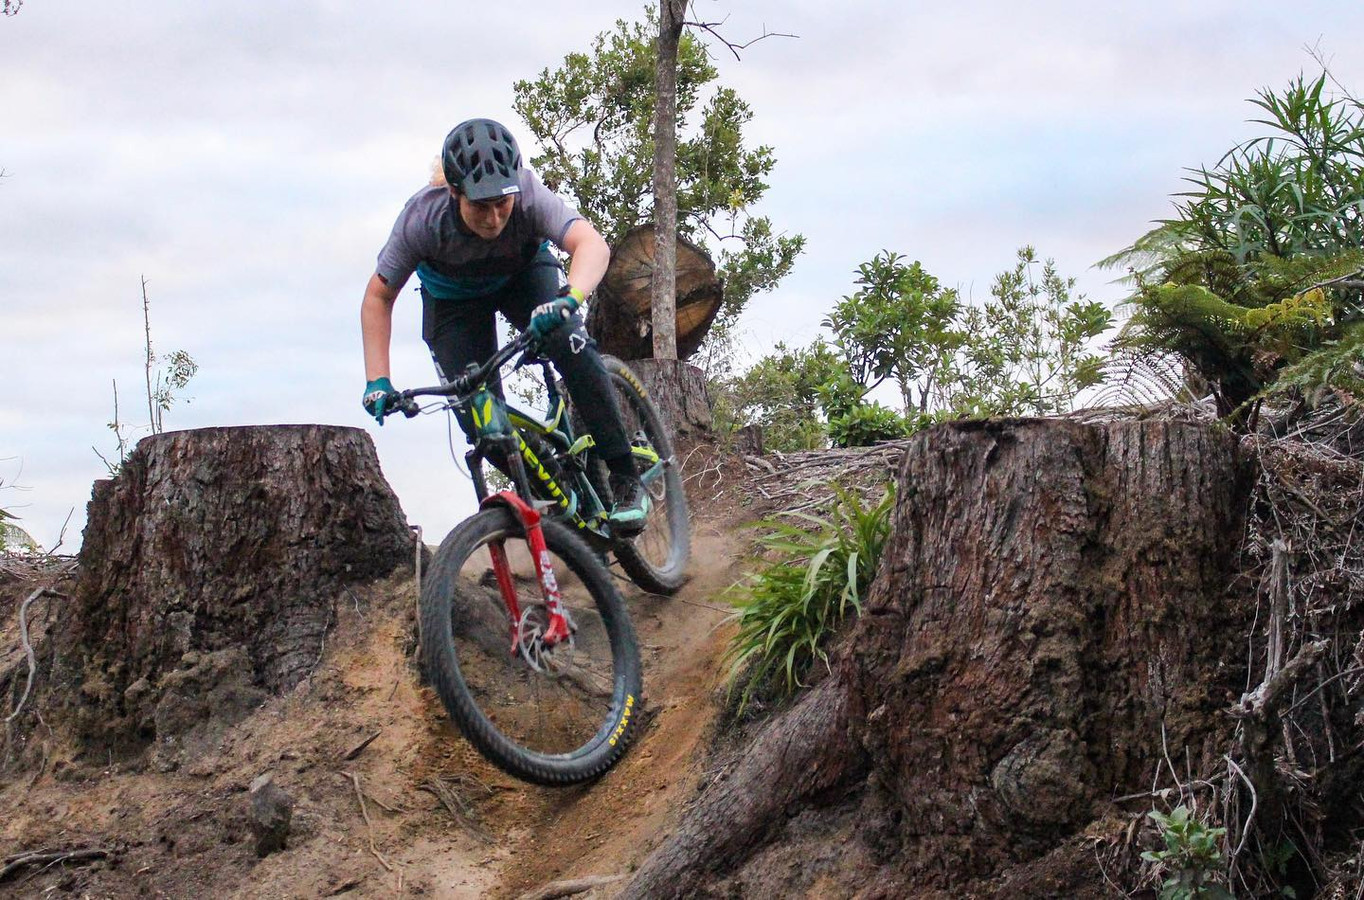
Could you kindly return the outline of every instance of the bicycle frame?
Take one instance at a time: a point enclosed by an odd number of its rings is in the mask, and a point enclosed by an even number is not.
[[[524,333],[481,366],[472,365],[469,372],[444,386],[402,391],[393,407],[411,417],[419,412],[413,398],[420,396],[451,396],[448,406],[466,405],[477,432],[474,444],[465,457],[481,508],[499,505],[508,507],[520,521],[527,539],[549,620],[542,633],[533,635],[533,648],[526,648],[527,613],[521,609],[504,546],[499,542],[489,546],[494,574],[512,622],[511,653],[526,653],[529,664],[538,665],[529,655],[571,639],[575,627],[562,601],[541,527],[541,505],[548,505],[602,548],[610,545],[609,511],[589,479],[590,452],[596,444],[590,435],[575,437],[567,415],[567,404],[557,388],[548,363],[537,357]],[[549,418],[545,421],[514,407],[487,385],[492,375],[518,353],[525,353],[517,368],[536,361],[541,365],[549,401]],[[506,461],[515,490],[489,493],[481,464],[493,452]],[[646,487],[662,475],[671,460],[662,460],[652,447],[632,441],[631,454],[648,465],[641,477]],[[525,434],[536,434],[555,452],[554,462],[571,482],[563,485],[527,441]],[[532,474],[550,501],[537,500],[530,481]]]
[[[546,363],[541,362],[548,399],[548,418],[543,420],[512,405],[483,385],[469,398],[469,408],[480,437],[465,456],[480,504],[489,496],[481,465],[495,446],[510,461],[515,458],[510,476],[528,501],[556,503],[558,515],[595,541],[609,545],[612,539],[608,523],[609,510],[587,476],[591,452],[597,446],[591,435],[575,436],[567,416],[567,404],[557,388]],[[631,454],[648,466],[640,476],[646,487],[659,478],[670,461],[662,460],[651,446],[631,446]],[[554,465],[566,476],[561,482],[525,439],[527,433],[536,435],[554,452]],[[536,501],[531,486],[532,477],[551,501]]]

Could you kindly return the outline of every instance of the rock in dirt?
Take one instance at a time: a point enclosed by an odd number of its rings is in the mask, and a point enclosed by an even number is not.
[[[285,848],[292,817],[293,801],[286,792],[275,783],[272,773],[265,773],[254,780],[249,791],[250,803],[249,824],[254,837],[256,854],[261,858]]]

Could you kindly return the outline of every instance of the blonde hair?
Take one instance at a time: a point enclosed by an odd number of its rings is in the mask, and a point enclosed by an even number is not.
[[[433,161],[431,167],[431,175],[429,181],[429,185],[435,187],[448,187],[448,182],[445,175],[443,163],[441,157],[437,156]]]

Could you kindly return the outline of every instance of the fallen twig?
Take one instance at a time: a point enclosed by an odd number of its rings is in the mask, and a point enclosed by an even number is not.
[[[5,858],[6,865],[0,871],[0,881],[4,881],[10,874],[30,865],[49,865],[68,862],[81,862],[109,856],[111,851],[104,848],[85,848],[69,851],[33,851],[19,854]]]
[[[485,843],[491,843],[494,838],[474,820],[472,811],[460,796],[441,780],[433,777],[420,787],[435,795],[441,803],[458,823]]]
[[[352,781],[361,812],[366,825],[370,851],[388,872],[395,872],[394,868],[378,850],[374,842],[372,822],[368,813],[359,775],[344,771],[342,774]]]
[[[382,734],[382,728],[369,736],[345,753],[342,758],[345,761],[350,761],[356,758],[375,740]]]

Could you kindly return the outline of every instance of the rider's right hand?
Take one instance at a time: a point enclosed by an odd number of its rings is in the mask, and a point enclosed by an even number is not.
[[[381,426],[384,420],[388,396],[396,392],[388,377],[382,376],[367,383],[362,400],[362,404],[368,414],[373,415]]]

